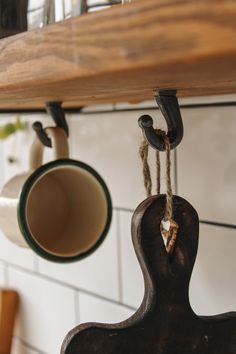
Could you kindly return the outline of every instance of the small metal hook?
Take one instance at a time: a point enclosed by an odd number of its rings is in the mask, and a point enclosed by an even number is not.
[[[170,146],[172,150],[177,147],[181,141],[183,137],[183,124],[179,106],[178,101],[176,96],[177,90],[160,90],[155,93],[155,98],[158,105],[166,121],[168,129],[167,135],[170,140]],[[151,146],[155,149],[161,151],[165,151],[165,145],[164,140],[162,136],[157,136],[153,127],[153,119],[148,115],[144,115],[139,118],[139,125],[141,128],[145,137]]]
[[[69,132],[68,125],[66,121],[65,114],[60,102],[50,102],[46,104],[46,109],[53,119],[56,125],[57,126],[62,128],[66,132],[67,136],[69,136]],[[52,147],[52,143],[50,138],[47,135],[42,125],[42,123],[37,121],[32,126],[37,135],[38,138],[44,146],[51,147]]]

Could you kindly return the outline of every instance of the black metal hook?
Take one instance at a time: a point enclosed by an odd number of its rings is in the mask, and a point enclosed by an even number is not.
[[[57,126],[63,128],[66,133],[68,137],[69,135],[69,131],[67,121],[66,123],[65,113],[62,107],[60,102],[50,102],[46,104],[46,111],[50,114],[54,121],[56,125]],[[52,147],[52,143],[50,138],[47,135],[43,127],[42,123],[37,121],[32,126],[37,135],[38,138],[44,146],[51,147]]]
[[[168,129],[167,135],[170,140],[170,146],[172,150],[177,147],[181,141],[183,137],[183,124],[179,106],[177,97],[176,96],[177,90],[160,90],[155,93],[155,98],[158,105],[166,121]],[[165,145],[164,140],[162,136],[157,136],[153,127],[153,119],[148,115],[144,115],[139,118],[139,125],[142,129],[144,135],[147,140],[152,147],[160,151],[165,151]]]

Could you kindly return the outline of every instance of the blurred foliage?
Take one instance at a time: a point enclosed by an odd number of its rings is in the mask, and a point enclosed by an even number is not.
[[[11,135],[17,132],[18,131],[26,130],[28,127],[28,123],[26,122],[22,122],[19,116],[17,116],[16,119],[17,120],[13,123],[7,123],[1,126],[0,124],[0,138],[1,140],[5,139]]]

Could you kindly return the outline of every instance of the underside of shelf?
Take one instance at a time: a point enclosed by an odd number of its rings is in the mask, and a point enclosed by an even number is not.
[[[24,33],[0,40],[0,110],[34,109],[43,108],[46,101],[62,101],[65,107],[71,108],[103,103],[136,102],[152,99],[154,89],[178,89],[178,96],[197,96],[230,93],[236,93],[236,2],[232,0],[214,0],[210,1],[200,0],[137,0],[136,2],[122,6],[118,5],[110,9],[88,14],[43,28]]]

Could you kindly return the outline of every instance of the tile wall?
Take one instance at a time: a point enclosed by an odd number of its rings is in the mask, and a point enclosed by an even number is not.
[[[142,105],[132,106],[125,104],[111,106],[87,108],[81,114],[69,115],[71,156],[90,164],[103,176],[111,192],[113,203],[113,219],[109,234],[99,249],[85,260],[67,265],[60,265],[48,262],[35,255],[31,250],[19,248],[8,241],[3,234],[0,234],[0,286],[15,288],[20,293],[20,306],[15,330],[12,354],[59,354],[63,338],[69,330],[79,323],[93,321],[114,323],[126,319],[133,314],[142,301],[144,289],[141,272],[132,246],[130,230],[132,213],[136,207],[145,197],[142,181],[141,166],[138,156],[138,148],[142,137],[137,122],[138,117],[144,113],[151,114],[158,125],[164,127],[160,113],[155,108],[154,102],[148,102]],[[236,95],[222,97],[202,98],[181,101],[185,132],[184,140],[172,157],[172,179],[176,193],[190,201],[197,210],[202,221],[201,226],[199,251],[191,282],[190,293],[191,304],[196,313],[204,315],[236,310],[235,255],[236,237]],[[34,133],[30,129],[0,143],[1,185],[13,175],[27,169],[29,148]],[[45,125],[52,124],[47,116],[22,116],[30,125],[36,119],[41,119]],[[9,154],[15,156],[18,161],[14,164],[8,164],[7,159]],[[0,124],[16,118],[1,115]],[[52,154],[49,148],[45,155],[45,161],[52,159]],[[152,151],[150,160],[153,166],[153,155]]]

